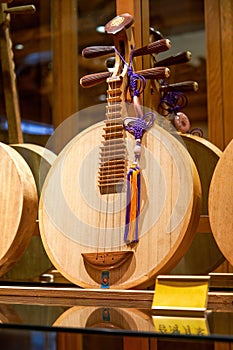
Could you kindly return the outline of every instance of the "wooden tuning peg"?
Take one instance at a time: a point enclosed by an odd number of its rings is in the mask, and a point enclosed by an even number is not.
[[[190,51],[184,51],[186,52],[181,52],[173,56],[170,56],[164,59],[159,61],[155,61],[154,63],[154,67],[164,66],[168,66],[185,63],[190,61],[192,57],[192,55]]]
[[[24,6],[19,6],[7,8],[4,11],[4,13],[9,14],[30,14],[35,13],[36,9],[34,5],[22,5]]]
[[[138,71],[136,73],[143,76],[146,79],[155,80],[167,78],[170,76],[170,72],[169,68],[165,67],[153,67],[155,68],[151,68]]]
[[[111,76],[111,72],[107,71],[103,72],[91,74],[83,76],[80,80],[80,85],[84,88],[92,87],[101,83],[103,83],[107,81],[105,80]],[[170,72],[169,68],[165,67],[154,67],[156,68],[151,68],[143,70],[137,71],[136,74],[138,74],[142,76],[146,79],[151,79],[151,80],[168,78],[170,76]]]
[[[110,78],[111,73],[108,71],[105,72],[95,73],[83,76],[80,80],[80,84],[83,88],[87,88],[92,87],[101,83],[104,83],[109,76]]]
[[[171,44],[170,40],[166,39],[162,39],[153,42],[141,48],[135,50],[133,54],[134,57],[149,54],[156,54],[169,50],[171,46]]]
[[[167,39],[162,39],[153,42],[141,48],[137,49],[133,52],[133,57],[150,54],[156,54],[169,50],[171,46],[171,42]],[[92,47],[87,47],[83,49],[82,54],[83,57],[88,58],[94,58],[102,56],[116,52],[115,51],[114,46],[90,46]]]
[[[164,93],[171,92],[193,92],[199,91],[198,90],[199,87],[197,82],[193,81],[185,81],[183,82],[175,83],[171,84],[167,84],[160,87],[160,92]]]
[[[115,52],[114,47],[115,46],[90,46],[92,47],[87,47],[82,50],[82,56],[85,58],[94,58],[102,56],[113,53]]]

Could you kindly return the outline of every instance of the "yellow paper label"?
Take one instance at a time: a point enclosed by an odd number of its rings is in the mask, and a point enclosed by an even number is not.
[[[172,335],[170,334],[185,335],[193,335],[202,336],[207,335],[209,334],[209,330],[208,325],[206,318],[186,317],[178,317],[152,316],[155,329],[156,332],[161,334],[165,334]]]
[[[158,278],[156,282],[156,286],[152,305],[152,309],[160,307],[173,310],[176,309],[204,309],[206,308],[208,292],[208,280],[201,280],[189,279],[185,280],[177,279],[160,279]]]

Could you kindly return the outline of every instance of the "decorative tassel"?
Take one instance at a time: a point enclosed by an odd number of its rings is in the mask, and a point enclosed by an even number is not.
[[[146,81],[144,77],[133,72],[132,65],[132,56],[128,66],[129,88],[135,111],[137,118],[129,117],[124,119],[124,126],[126,130],[134,135],[136,142],[134,153],[135,157],[134,162],[131,166],[127,176],[127,195],[126,216],[124,237],[124,241],[128,244],[139,242],[139,228],[140,202],[141,173],[139,163],[141,152],[141,142],[144,132],[150,128],[153,124],[155,119],[155,113],[150,112],[143,114],[140,104],[139,96],[143,91],[145,87]]]
[[[133,163],[127,175],[127,201],[126,216],[125,229],[124,238],[125,242],[130,243],[138,242],[138,226],[140,211],[140,195],[141,177],[140,169],[137,163]]]

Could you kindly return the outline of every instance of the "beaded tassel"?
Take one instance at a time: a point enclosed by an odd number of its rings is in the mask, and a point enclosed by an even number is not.
[[[140,140],[137,140],[137,143],[135,147],[135,162],[131,166],[127,175],[127,201],[126,216],[125,229],[124,238],[125,242],[130,243],[138,242],[138,225],[140,210],[140,195],[141,177],[141,173],[139,165],[136,160],[139,159],[140,145]]]
[[[134,135],[136,141],[135,150],[134,148],[135,159],[129,170],[127,177],[127,194],[126,217],[124,239],[127,244],[138,242],[139,238],[138,225],[139,227],[140,204],[141,170],[140,172],[139,162],[141,150],[141,140],[144,133],[147,130],[152,126],[155,119],[155,113],[150,112],[143,114],[140,104],[139,96],[143,91],[147,82],[144,77],[135,73],[133,70],[132,65],[133,50],[132,50],[129,64],[127,64],[115,48],[116,53],[120,56],[123,61],[128,67],[129,89],[135,112],[138,116],[134,118],[129,117],[124,119],[124,126],[126,130]]]
[[[139,161],[141,153],[141,140],[145,131],[149,129],[152,126],[155,119],[155,114],[152,112],[148,112],[141,117],[133,118],[125,118],[124,123],[125,129],[134,135],[136,140],[136,143],[134,151],[135,159],[129,170],[127,177],[127,196],[126,217],[124,239],[128,244],[138,242],[139,238],[139,231],[138,227],[139,225],[140,205],[141,175],[141,171],[139,165]]]

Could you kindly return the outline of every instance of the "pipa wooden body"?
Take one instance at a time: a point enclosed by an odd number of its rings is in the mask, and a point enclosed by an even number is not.
[[[124,14],[113,19],[105,27],[107,33],[113,35],[116,53],[116,60],[113,74],[107,79],[108,87],[107,93],[106,120],[92,126],[73,138],[60,153],[51,168],[45,181],[40,200],[39,221],[43,244],[54,266],[69,280],[83,287],[120,288],[124,289],[151,285],[156,274],[168,272],[184,254],[191,242],[200,214],[201,191],[199,177],[195,166],[188,152],[177,139],[157,125],[149,122],[150,118],[144,117],[137,94],[133,96],[133,108],[124,102],[129,98],[129,76],[132,72],[132,51],[134,44],[132,26],[133,20],[130,15]],[[140,169],[141,179],[133,189],[130,198],[126,195],[129,183],[127,173],[130,166],[135,167],[135,140],[137,153],[140,147]],[[126,118],[128,127],[134,126],[136,121],[150,127],[139,142],[136,136],[125,132]],[[140,211],[136,214],[138,202],[141,206]],[[130,203],[130,219],[128,223],[128,211]],[[126,231],[130,227],[129,236],[125,236]],[[138,222],[138,237],[136,234]]]
[[[0,275],[2,275],[9,270],[16,261],[21,257],[25,250],[35,229],[38,209],[38,201],[36,185],[33,175],[27,163],[14,149],[7,145],[0,143],[0,178],[1,182],[0,199],[0,221],[1,229],[0,252]]]
[[[211,228],[213,232],[214,237],[217,243],[219,248],[226,259],[233,265],[232,237],[233,221],[233,204],[232,200],[233,196],[233,184],[232,180],[233,164],[233,141],[231,141],[225,149],[222,154],[215,169],[212,179],[210,187],[209,198],[209,215]]]
[[[83,328],[100,328],[118,329],[136,331],[154,331],[154,327],[151,316],[149,316],[141,311],[133,308],[117,308],[85,306],[76,306],[78,307],[73,307],[67,310],[62,314],[58,318],[53,325],[55,327]]]
[[[4,275],[4,279],[11,280],[31,280],[39,277],[43,273],[52,267],[52,264],[47,255],[44,249],[41,239],[38,225],[38,221],[32,236],[24,253],[9,271]],[[21,143],[11,145],[27,163],[33,175],[35,182],[39,199],[44,180],[52,164],[56,158],[55,154],[44,147],[35,144],[27,143]]]
[[[209,188],[216,165],[221,157],[222,151],[209,141],[199,136],[188,134],[181,134],[185,146],[194,160],[200,178],[202,190],[202,206],[201,215],[197,231],[190,247],[187,252],[171,273],[177,275],[182,274],[186,275],[199,274],[208,274],[220,265],[224,261],[224,257],[221,252],[216,242],[210,227],[208,213],[209,213],[208,206]],[[207,221],[207,226],[202,224]]]
[[[143,175],[141,193],[142,208],[139,220],[140,232],[139,242],[133,246],[127,245],[123,240],[126,210],[126,191],[110,194],[101,194],[98,187],[98,174],[99,148],[101,144],[103,123],[99,123],[87,129],[72,140],[60,154],[52,166],[45,181],[40,200],[39,217],[40,229],[43,243],[48,254],[55,267],[69,280],[83,287],[100,287],[102,271],[109,270],[110,288],[130,288],[150,284],[156,274],[169,272],[185,253],[191,243],[200,216],[201,194],[199,178],[193,162],[187,151],[179,141],[167,132],[155,125],[144,137],[143,156],[141,160],[141,164]],[[132,252],[131,256],[120,266],[114,266],[114,261],[105,266],[105,255],[111,252]],[[84,253],[95,253],[96,267],[85,262],[83,257]],[[128,134],[126,142],[129,155],[133,156],[134,141],[132,136]]]

